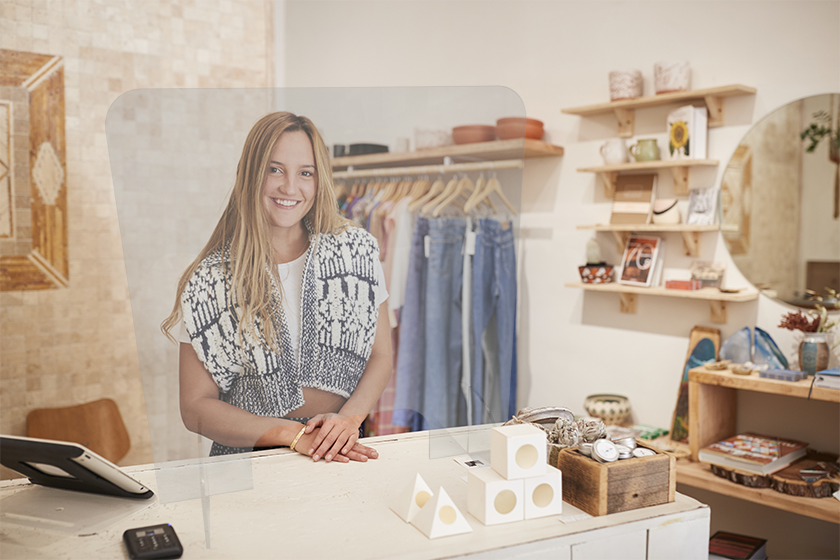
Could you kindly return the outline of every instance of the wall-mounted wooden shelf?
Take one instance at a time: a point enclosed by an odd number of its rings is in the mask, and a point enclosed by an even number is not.
[[[758,298],[758,292],[743,290],[737,293],[725,293],[713,288],[707,288],[693,291],[668,289],[657,287],[646,288],[615,283],[599,284],[587,284],[580,282],[576,283],[566,283],[565,287],[581,289],[589,291],[618,293],[620,300],[620,312],[625,313],[637,313],[637,298],[638,294],[657,296],[662,296],[710,301],[710,321],[716,323],[727,323],[727,304],[753,301]]]
[[[707,490],[721,494],[810,517],[834,523],[840,522],[840,501],[832,498],[817,499],[793,496],[781,493],[769,488],[765,489],[750,488],[719,477],[712,473],[708,465],[702,463],[679,460],[676,466],[678,483]]]
[[[559,157],[565,152],[562,147],[541,141],[530,139],[514,139],[448,146],[408,152],[374,154],[333,158],[331,163],[334,170],[345,169],[350,166],[359,169],[376,167],[441,164],[444,157],[452,157],[454,162],[483,160],[488,161],[523,158]],[[459,156],[464,156],[460,161]]]
[[[840,389],[811,388],[811,378],[793,383],[780,380],[761,378],[757,373],[747,376],[737,375],[727,371],[716,371],[699,367],[689,370],[689,449],[693,463],[678,461],[677,470],[678,482],[727,495],[835,523],[840,523],[840,502],[832,498],[821,499],[796,497],[780,493],[770,489],[756,489],[737,484],[714,475],[706,464],[698,462],[700,448],[737,434],[737,390],[744,390],[801,398],[816,400],[840,403]]]
[[[737,226],[733,224],[713,225],[669,224],[665,225],[655,224],[623,225],[609,224],[598,224],[596,225],[579,225],[576,229],[612,232],[615,238],[618,252],[622,253],[626,246],[627,240],[633,232],[655,233],[678,232],[682,234],[684,252],[686,256],[699,257],[700,235],[704,232],[727,231],[737,231]]]
[[[668,160],[628,163],[582,168],[578,168],[577,172],[589,172],[596,173],[603,183],[606,196],[610,198],[614,195],[618,174],[631,172],[656,171],[663,169],[670,169],[673,177],[675,195],[688,195],[688,186],[689,168],[694,167],[713,167],[719,164],[718,160],[698,159],[694,160],[687,159],[683,160]]]
[[[725,125],[724,99],[728,97],[751,95],[756,93],[756,89],[748,86],[736,84],[727,86],[693,90],[685,92],[677,92],[617,101],[562,110],[563,113],[584,116],[591,116],[614,113],[618,121],[618,136],[624,138],[632,137],[634,133],[635,110],[672,104],[702,102],[706,104],[709,114],[708,127],[716,127]]]

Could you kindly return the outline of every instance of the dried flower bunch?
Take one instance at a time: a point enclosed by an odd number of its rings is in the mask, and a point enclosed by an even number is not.
[[[818,304],[815,305],[816,311],[809,311],[805,313],[801,311],[794,312],[790,312],[783,316],[781,321],[778,327],[790,330],[798,330],[802,332],[828,332],[840,323],[838,320],[832,321],[828,321],[828,314],[826,308]]]

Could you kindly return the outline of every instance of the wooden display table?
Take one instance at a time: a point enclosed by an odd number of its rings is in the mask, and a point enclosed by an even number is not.
[[[171,522],[184,546],[184,558],[406,558],[429,559],[476,555],[482,558],[544,557],[581,560],[588,558],[707,559],[710,509],[692,498],[677,494],[676,502],[593,518],[566,503],[562,515],[486,527],[467,512],[466,469],[451,458],[430,459],[429,432],[370,438],[364,441],[378,450],[381,458],[364,464],[313,463],[302,455],[281,450],[173,464],[160,468],[150,464],[126,469],[135,477],[159,493],[153,504],[88,535],[69,535],[10,523],[0,501],[0,549],[4,558],[127,558],[121,537],[125,529]],[[473,528],[473,533],[430,540],[390,510],[388,501],[413,480],[418,471],[435,492],[442,485]],[[197,490],[199,474],[220,494],[168,503],[174,493],[158,489],[171,481],[173,476],[186,476],[177,487],[188,494],[191,476]],[[24,479],[6,481],[0,488],[0,499],[37,490]],[[489,428],[484,426],[456,431],[473,435]],[[214,480],[212,472],[226,474]]]

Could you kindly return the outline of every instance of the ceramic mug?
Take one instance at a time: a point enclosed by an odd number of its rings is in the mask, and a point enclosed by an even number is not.
[[[615,139],[610,139],[600,147],[600,153],[606,165],[608,165],[624,163],[629,161],[629,154],[624,140],[619,138],[613,138]]]
[[[637,162],[650,161],[656,161],[660,159],[660,151],[656,139],[641,139],[635,144],[630,147],[629,152]]]

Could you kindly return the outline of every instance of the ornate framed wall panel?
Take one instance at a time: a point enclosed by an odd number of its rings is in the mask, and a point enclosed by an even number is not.
[[[69,278],[64,87],[63,58],[56,56],[0,49],[0,291],[53,289],[67,287]]]

